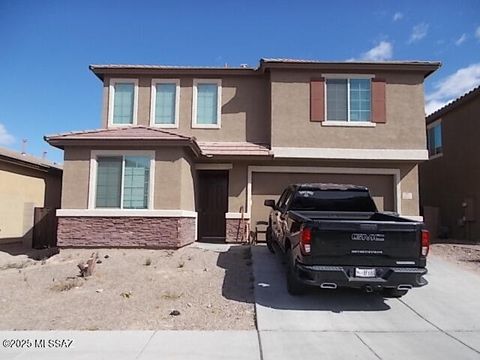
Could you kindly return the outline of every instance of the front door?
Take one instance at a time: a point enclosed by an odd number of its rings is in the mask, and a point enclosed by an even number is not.
[[[225,214],[228,210],[228,171],[217,171],[205,170],[199,172],[199,197],[198,220],[199,241],[224,241],[226,234],[226,227]]]

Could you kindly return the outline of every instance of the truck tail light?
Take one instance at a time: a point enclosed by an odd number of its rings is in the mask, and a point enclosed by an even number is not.
[[[421,235],[421,255],[423,256],[427,256],[429,251],[430,241],[430,234],[428,230],[422,230]]]
[[[303,228],[301,232],[301,249],[303,253],[307,255],[310,254],[311,250],[311,229],[309,228]]]

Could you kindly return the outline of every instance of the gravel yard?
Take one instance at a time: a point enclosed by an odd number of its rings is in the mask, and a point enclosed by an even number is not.
[[[451,243],[433,243],[430,248],[431,254],[438,256],[465,268],[480,274],[480,244],[477,244],[456,242],[452,239]]]
[[[0,330],[128,330],[149,330],[194,329],[207,330],[254,329],[253,278],[251,267],[251,254],[249,246],[214,246],[194,244],[178,250],[116,249],[95,249],[101,262],[97,264],[94,274],[87,278],[78,277],[79,271],[77,264],[88,259],[94,250],[78,249],[63,249],[60,253],[45,260],[34,260],[23,256],[13,256],[0,251]]]

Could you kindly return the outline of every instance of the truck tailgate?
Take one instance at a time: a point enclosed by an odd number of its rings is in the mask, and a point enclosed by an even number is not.
[[[417,265],[420,257],[421,247],[421,224],[413,223],[407,223],[348,220],[316,220],[312,229],[312,247],[310,261],[319,264],[355,265],[374,266],[408,266]]]

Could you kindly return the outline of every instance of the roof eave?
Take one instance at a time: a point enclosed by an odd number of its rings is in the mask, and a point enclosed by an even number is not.
[[[170,75],[220,76],[222,75],[247,76],[257,75],[258,73],[257,69],[251,68],[242,68],[214,67],[210,68],[206,67],[153,67],[131,66],[90,65],[89,68],[99,79],[103,81],[105,76],[111,75],[114,76],[134,76],[143,75],[147,76]]]
[[[380,70],[391,71],[411,71],[423,73],[425,78],[441,67],[441,62],[436,61],[428,62],[321,62],[309,61],[302,62],[274,61],[262,60],[260,62],[259,70],[264,72],[268,69],[285,69],[308,70],[315,70],[319,69],[326,70],[333,70],[337,71],[342,69],[349,70],[365,70],[376,71]]]

